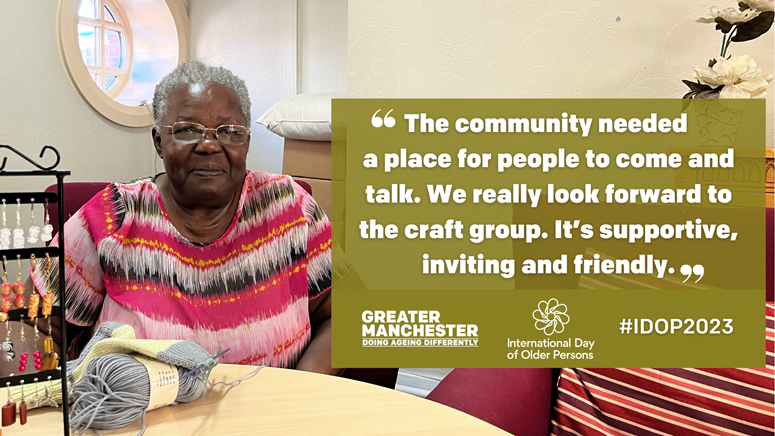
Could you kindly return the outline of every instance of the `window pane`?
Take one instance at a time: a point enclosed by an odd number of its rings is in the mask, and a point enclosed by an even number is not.
[[[105,89],[106,91],[111,89],[117,82],[117,77],[115,76],[114,76],[109,75],[105,76]]]
[[[104,19],[107,21],[111,22],[118,23],[118,21],[110,10],[106,5],[104,8]]]
[[[112,30],[105,30],[105,35],[104,39],[106,58],[105,67],[114,68],[123,68],[122,38],[120,32]]]
[[[96,73],[91,73],[92,78],[97,85],[100,86],[99,79],[99,75]]]
[[[78,28],[79,44],[84,62],[87,66],[99,66],[99,54],[97,48],[97,28],[90,26],[79,24]]]
[[[79,15],[86,18],[98,18],[96,8],[96,0],[82,0],[79,7]]]

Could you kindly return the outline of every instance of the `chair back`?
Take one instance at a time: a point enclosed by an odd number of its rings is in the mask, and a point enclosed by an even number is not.
[[[63,184],[64,198],[64,215],[66,221],[87,202],[99,192],[107,186],[110,182],[71,182]],[[53,234],[58,233],[60,226],[58,214],[57,204],[48,204],[48,211],[50,218],[50,223],[53,227]],[[57,192],[57,185],[51,185],[45,189],[45,192]]]

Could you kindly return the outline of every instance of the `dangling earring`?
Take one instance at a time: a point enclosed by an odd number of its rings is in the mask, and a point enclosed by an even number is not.
[[[34,348],[35,350],[33,354],[35,364],[34,365],[35,369],[39,371],[42,369],[42,360],[40,351],[37,350],[37,342],[39,339],[39,332],[37,324],[37,320],[33,319],[34,331],[35,331],[34,338]]]
[[[16,420],[16,403],[12,401],[12,395],[10,387],[10,382],[7,382],[6,384],[8,392],[8,400],[7,404],[2,407],[2,426],[4,427],[9,426],[14,424]]]
[[[11,334],[10,321],[6,318],[6,332],[7,332],[5,340],[0,346],[0,351],[2,351],[3,359],[6,362],[10,362],[14,360],[16,356],[13,348],[13,344],[11,340]]]
[[[40,227],[38,227],[35,219],[34,208],[35,202],[34,204],[34,197],[31,201],[31,214],[32,226],[29,228],[27,241],[30,243],[37,243],[40,232]]]
[[[28,354],[25,351],[25,344],[26,340],[24,332],[23,313],[20,316],[20,333],[21,349],[22,353],[20,355],[20,363],[18,368],[20,372],[24,372],[26,370],[26,366]]]
[[[0,227],[0,250],[5,250],[10,248],[11,238],[11,230],[7,227],[6,204],[6,200],[2,198],[2,218],[3,224],[1,229]]]
[[[38,407],[40,406],[42,401],[39,396],[38,391],[38,377],[34,378],[35,388],[35,395],[34,399],[31,400],[29,407],[33,409]]]
[[[0,286],[0,294],[2,297],[0,300],[0,321],[6,321],[8,318],[8,312],[11,307],[11,301],[10,296],[12,292],[13,286],[7,281],[7,260],[4,255],[2,264],[3,268],[3,282]]]
[[[47,376],[46,394],[46,398],[49,406],[58,408],[59,407],[58,403],[54,400],[52,390],[50,386],[51,384],[51,376]]]
[[[2,298],[0,301],[0,317],[6,324],[6,330],[7,332],[5,341],[0,344],[0,351],[5,362],[11,362],[15,357],[15,353],[13,349],[13,344],[11,340],[11,332],[8,313],[11,307],[11,302],[10,295],[13,287],[7,281],[7,260],[5,256],[3,256],[3,268],[4,272],[3,277],[3,283],[0,289],[0,293],[2,293]]]
[[[45,222],[41,236],[41,240],[45,242],[51,241],[53,238],[53,227],[50,223],[50,218],[48,208],[48,201],[46,198],[45,203],[45,211],[44,209],[45,217]]]
[[[39,332],[37,322],[39,303],[40,298],[34,285],[29,300],[28,316],[32,321],[34,328],[34,333],[35,331],[33,342],[35,350],[33,354],[36,370],[41,370],[42,366],[41,354],[37,349],[37,342],[39,339]],[[33,253],[30,260],[32,266],[31,271],[36,271],[36,261]]]
[[[44,348],[45,354],[42,359],[42,370],[51,370],[56,368],[58,364],[59,358],[58,354],[53,351],[53,343],[51,323],[51,318],[47,318],[48,326],[48,333],[49,337],[44,341]]]
[[[53,304],[53,296],[52,292],[48,292],[42,296],[43,303],[42,310],[42,314],[46,319],[50,315],[52,310]],[[50,276],[51,268],[51,259],[48,253],[46,253],[47,262],[44,274],[47,281]]]
[[[27,422],[27,404],[25,400],[24,387],[24,380],[20,380],[21,388],[21,399],[19,407],[19,416],[21,425],[25,425]]]
[[[13,300],[14,305],[17,309],[21,309],[25,307],[25,291],[26,291],[24,283],[21,281],[22,277],[22,269],[21,256],[17,254],[18,270],[17,280],[13,287],[13,292],[15,295],[14,302]]]
[[[31,318],[34,324],[38,314],[40,298],[35,285],[33,283],[31,294],[29,300],[28,314],[28,318]],[[37,269],[36,259],[33,253],[30,258],[31,268],[31,273],[35,273]]]
[[[19,249],[24,248],[24,231],[21,226],[21,201],[17,197],[17,227],[13,231],[13,249]]]

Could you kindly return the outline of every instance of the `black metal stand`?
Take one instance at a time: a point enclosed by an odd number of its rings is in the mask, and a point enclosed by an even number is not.
[[[69,435],[69,413],[67,379],[67,351],[68,347],[64,299],[65,294],[64,229],[65,221],[63,199],[63,189],[64,177],[70,175],[70,171],[58,171],[53,169],[60,163],[60,154],[55,148],[47,145],[43,147],[40,155],[41,159],[48,149],[56,155],[56,162],[48,167],[42,166],[11,146],[0,144],[0,149],[8,149],[40,170],[29,171],[6,171],[7,157],[3,158],[0,164],[0,177],[34,176],[53,177],[57,178],[57,193],[35,192],[13,193],[0,193],[0,200],[5,199],[7,203],[12,204],[19,202],[25,204],[37,203],[44,204],[46,200],[50,203],[57,203],[58,215],[60,226],[58,237],[58,247],[42,247],[6,250],[0,250],[0,257],[5,256],[10,260],[20,259],[29,259],[33,255],[40,260],[47,255],[60,258],[58,264],[59,272],[59,296],[60,304],[52,309],[52,316],[58,315],[60,320],[60,354],[59,369],[9,377],[0,377],[0,386],[5,386],[7,382],[12,386],[16,386],[23,380],[28,385],[33,382],[35,378],[60,379],[62,387],[62,405],[64,429],[64,435]],[[8,311],[9,320],[19,320],[28,312],[25,308]]]

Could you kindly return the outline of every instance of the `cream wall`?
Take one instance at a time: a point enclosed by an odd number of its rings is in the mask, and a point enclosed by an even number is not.
[[[248,168],[257,171],[279,172],[282,167],[283,140],[253,121],[278,100],[296,95],[297,83],[296,77],[297,13],[296,0],[277,0],[258,2],[251,0],[233,0],[228,2],[205,0],[189,0],[190,35],[191,58],[226,67],[245,80],[249,90],[252,104],[251,147],[248,158]]]
[[[347,19],[348,5],[347,0],[298,0],[298,69],[297,76],[299,93],[318,92],[338,92],[345,93],[347,86]]]
[[[719,54],[722,35],[712,25],[695,23],[713,5],[728,7],[737,5],[733,0],[590,0],[576,1],[500,0],[349,0],[348,97],[616,98],[680,98],[687,90],[680,80],[692,78],[693,67],[707,64],[708,59]],[[755,41],[731,44],[729,54],[750,54],[766,74],[773,74],[773,29]],[[768,144],[771,148],[775,137],[772,111],[775,92],[771,83],[768,93]]]
[[[70,80],[61,58],[57,38],[58,2],[53,0],[24,2],[24,7],[12,0],[0,0],[0,102],[0,143],[11,145],[36,159],[44,145],[52,145],[60,151],[62,160],[58,168],[72,170],[72,176],[67,181],[125,181],[149,175],[152,170],[154,157],[149,128],[129,128],[117,125],[97,114],[80,96]],[[1,189],[5,191],[22,190],[41,190],[56,181],[37,178],[0,178]],[[0,157],[9,156],[8,169],[33,169],[29,164],[2,149]]]
[[[256,119],[276,102],[299,93],[314,92],[346,92],[347,22],[347,0],[278,0],[259,2],[248,0],[235,0],[227,2],[215,2],[207,0],[187,0],[185,3],[189,12],[191,35],[191,57],[228,68],[246,81],[250,92],[252,107],[252,120]],[[278,173],[282,170],[283,139],[253,121],[250,126],[252,134],[248,164],[250,169]]]

